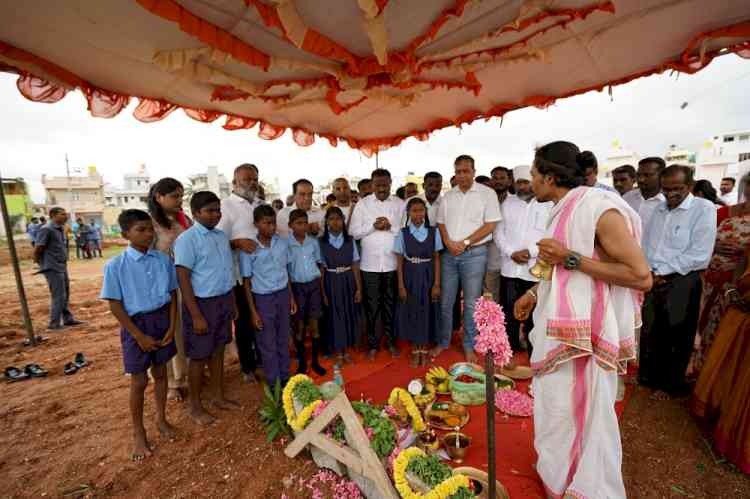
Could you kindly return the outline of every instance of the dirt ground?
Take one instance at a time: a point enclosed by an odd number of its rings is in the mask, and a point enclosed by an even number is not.
[[[227,368],[228,394],[242,403],[242,410],[222,413],[217,424],[200,429],[189,420],[181,403],[169,402],[168,415],[180,432],[176,442],[160,440],[155,428],[153,403],[149,397],[146,408],[147,429],[155,449],[154,456],[141,465],[128,460],[131,437],[127,404],[129,380],[122,373],[120,349],[116,323],[106,304],[98,300],[103,260],[71,262],[71,307],[76,317],[87,322],[87,326],[54,333],[45,333],[48,298],[45,279],[34,274],[29,262],[23,263],[23,272],[36,334],[42,334],[50,340],[31,350],[20,346],[24,336],[17,293],[10,266],[0,266],[0,368],[38,363],[50,371],[49,377],[0,386],[0,497],[23,498],[56,497],[280,498],[285,494],[289,499],[313,497],[313,487],[307,485],[318,470],[305,455],[292,460],[284,457],[282,442],[267,443],[257,415],[261,394],[260,387],[240,384],[239,365],[233,358]],[[648,400],[649,390],[636,388],[626,409],[622,427],[626,487],[630,498],[750,498],[750,479],[732,469],[711,452],[709,444],[686,410],[686,401],[656,402]],[[72,376],[63,376],[62,366],[82,351],[93,364]],[[117,248],[106,249],[105,256],[115,254]]]

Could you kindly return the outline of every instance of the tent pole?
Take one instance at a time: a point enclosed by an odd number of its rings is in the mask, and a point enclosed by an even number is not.
[[[14,273],[25,326],[26,333],[32,346],[36,345],[34,333],[23,283],[18,257],[15,246],[12,227],[10,221],[5,195],[2,176],[0,173],[0,208],[2,212],[2,216],[5,229],[7,242]]]

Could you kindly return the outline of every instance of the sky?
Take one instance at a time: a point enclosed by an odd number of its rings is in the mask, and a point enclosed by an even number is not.
[[[145,163],[153,181],[168,175],[185,181],[188,175],[205,171],[208,165],[216,165],[229,178],[235,165],[248,161],[260,166],[261,180],[272,181],[277,176],[282,195],[290,194],[292,181],[304,176],[318,186],[342,174],[366,177],[375,166],[375,158],[367,158],[342,143],[336,149],[320,138],[309,148],[298,147],[288,133],[273,142],[257,138],[257,129],[227,132],[221,128],[222,118],[211,124],[198,123],[178,111],[159,123],[142,124],[131,115],[135,103],[112,120],[93,118],[87,113],[85,100],[79,92],[69,93],[62,101],[52,105],[28,102],[17,92],[14,75],[0,73],[0,108],[3,112],[0,127],[0,175],[7,177],[23,177],[30,185],[35,202],[45,201],[40,175],[65,176],[65,154],[73,169],[95,165],[106,181],[121,186],[123,173],[134,172]],[[434,133],[426,143],[411,139],[379,155],[379,163],[399,179],[411,171],[419,175],[434,169],[449,177],[452,173],[452,160],[459,154],[471,154],[476,160],[477,174],[487,174],[494,165],[514,166],[531,162],[535,147],[554,140],[568,140],[593,151],[603,161],[616,141],[641,156],[663,156],[671,144],[697,151],[708,138],[724,132],[750,129],[750,62],[731,55],[716,59],[704,70],[692,76],[665,74],[642,79],[614,88],[611,97],[608,92],[594,92],[559,101],[548,109],[525,109],[508,113],[503,120],[480,121],[461,129],[453,128]]]

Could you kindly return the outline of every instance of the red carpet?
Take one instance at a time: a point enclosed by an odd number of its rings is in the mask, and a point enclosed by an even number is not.
[[[496,468],[497,478],[507,489],[511,498],[545,498],[544,489],[534,467],[537,458],[533,446],[533,418],[520,418],[506,417],[497,410],[495,414],[496,436]],[[401,358],[393,359],[387,351],[381,351],[374,362],[366,361],[364,353],[354,354],[355,364],[345,366],[342,371],[346,392],[351,400],[370,399],[378,403],[385,403],[392,389],[397,386],[404,387],[414,378],[423,378],[429,367],[409,368],[408,348],[401,348]],[[487,471],[486,405],[470,407],[471,421],[461,430],[472,438],[472,444],[462,465],[471,466]],[[454,345],[437,359],[436,364],[448,368],[453,364],[464,360],[462,352]],[[624,400],[616,405],[617,414],[620,418],[630,393],[629,389]],[[527,392],[530,381],[516,382],[516,387],[522,392]],[[528,365],[527,354],[517,354],[515,359],[519,364]],[[332,379],[332,369],[328,375],[315,381],[320,381]],[[439,400],[449,400],[451,397],[439,396]],[[331,369],[331,361],[325,363],[325,367]],[[438,431],[440,437],[447,432]]]

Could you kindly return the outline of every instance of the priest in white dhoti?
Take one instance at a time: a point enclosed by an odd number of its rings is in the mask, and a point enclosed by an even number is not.
[[[533,270],[544,278],[515,303],[514,315],[524,321],[533,310],[534,329],[531,333],[534,405],[535,446],[538,456],[537,470],[550,498],[618,499],[626,497],[621,470],[622,454],[618,422],[615,411],[618,375],[625,373],[627,361],[635,358],[634,329],[639,326],[642,294],[652,286],[652,276],[640,246],[640,218],[616,193],[585,186],[578,147],[568,142],[554,142],[537,150],[532,174],[532,187],[537,200],[554,202],[543,240],[539,242],[539,259],[547,264]]]

